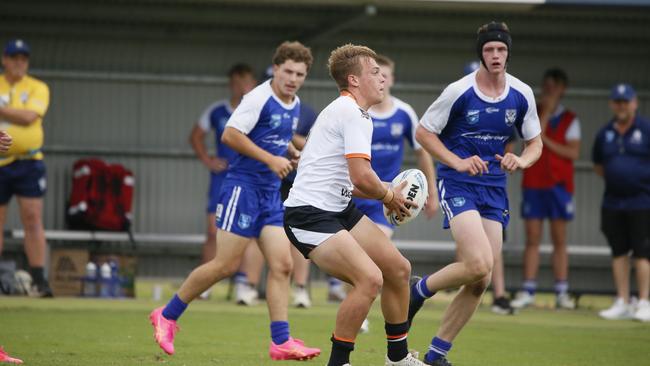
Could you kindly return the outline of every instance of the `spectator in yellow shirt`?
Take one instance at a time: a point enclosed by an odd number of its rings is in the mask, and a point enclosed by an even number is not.
[[[6,43],[2,57],[3,72],[0,78],[0,131],[3,131],[3,136],[10,135],[12,140],[7,151],[0,150],[0,223],[3,227],[6,220],[7,206],[12,196],[16,195],[19,207],[21,220],[25,231],[25,240],[24,245],[34,283],[32,294],[40,296],[53,296],[44,275],[45,249],[45,239],[42,218],[43,197],[46,189],[46,173],[41,150],[43,142],[42,120],[47,110],[49,102],[49,90],[46,84],[28,75],[30,48],[24,40],[16,39]],[[2,239],[0,235],[0,255],[2,251]]]

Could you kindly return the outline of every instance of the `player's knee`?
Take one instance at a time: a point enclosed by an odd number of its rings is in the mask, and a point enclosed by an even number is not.
[[[373,299],[377,297],[379,294],[383,285],[383,278],[381,272],[378,270],[373,273],[364,276],[362,280],[355,285],[367,296]]]
[[[481,279],[471,284],[467,285],[469,288],[473,296],[479,297],[483,295],[483,294],[487,289],[489,285],[490,281],[490,275],[487,275]]]
[[[290,276],[293,270],[293,263],[290,257],[279,259],[269,264],[269,272],[273,275],[283,276],[286,277]]]
[[[473,283],[474,282],[479,281],[486,277],[488,277],[492,270],[493,262],[490,258],[477,258],[470,261],[466,263],[469,275]]]
[[[38,231],[42,229],[42,222],[40,214],[33,212],[29,212],[23,216],[23,229],[27,232],[33,233]]]
[[[385,281],[389,281],[402,284],[408,282],[410,278],[411,270],[411,265],[409,261],[404,257],[400,256],[399,258],[392,262],[388,271],[384,271],[383,278],[384,276]]]

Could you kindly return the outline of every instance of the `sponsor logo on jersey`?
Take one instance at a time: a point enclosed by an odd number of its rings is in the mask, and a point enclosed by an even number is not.
[[[399,123],[395,123],[391,125],[391,135],[394,137],[398,137],[402,135],[403,134],[404,126],[403,124]]]
[[[483,134],[472,132],[469,132],[461,134],[462,137],[470,138],[479,140],[483,142],[490,142],[495,141],[500,142],[507,141],[510,136],[506,135],[501,135]]]
[[[278,128],[281,125],[282,121],[282,115],[280,114],[272,114],[271,117],[269,124],[272,129]]]
[[[513,125],[515,121],[517,116],[517,112],[516,109],[506,109],[505,112],[505,121],[506,125],[511,126]]]
[[[499,112],[499,108],[491,107],[487,107],[485,110],[486,113],[490,114],[494,113]]]
[[[466,116],[466,118],[467,122],[471,125],[475,124],[479,122],[479,110],[468,110]]]
[[[341,196],[349,199],[350,198],[352,197],[352,192],[345,187],[342,187],[341,190]]]
[[[606,131],[605,136],[605,141],[609,143],[613,141],[615,137],[615,132],[610,130],[611,131]]]
[[[238,225],[241,229],[245,229],[249,228],[252,220],[250,215],[244,214],[243,213],[239,215],[238,224]]]
[[[453,197],[452,199],[451,197],[451,202],[454,207],[463,207],[466,202],[465,198],[463,197]]]

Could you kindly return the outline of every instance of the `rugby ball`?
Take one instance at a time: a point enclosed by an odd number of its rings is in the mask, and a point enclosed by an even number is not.
[[[391,183],[391,187],[399,186],[402,182],[406,181],[407,183],[401,192],[407,201],[414,201],[418,206],[417,208],[413,207],[410,208],[411,216],[405,216],[402,220],[398,220],[397,215],[393,212],[388,216],[388,210],[384,205],[384,215],[389,223],[396,226],[402,225],[416,218],[423,208],[428,196],[428,186],[426,178],[423,172],[417,169],[409,169],[402,172],[395,177]]]

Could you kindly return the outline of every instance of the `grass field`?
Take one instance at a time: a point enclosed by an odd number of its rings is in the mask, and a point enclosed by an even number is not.
[[[296,364],[288,361],[271,361],[267,355],[269,337],[267,312],[264,304],[248,309],[224,301],[225,286],[218,286],[212,300],[194,302],[180,321],[181,331],[177,336],[175,357],[167,357],[154,343],[147,315],[151,309],[163,303],[151,301],[151,283],[139,282],[137,300],[107,300],[64,298],[56,299],[0,298],[0,342],[11,355],[24,359],[26,365],[218,365],[239,366]],[[482,306],[472,321],[455,342],[450,358],[454,365],[544,366],[585,365],[650,365],[650,325],[631,321],[603,321],[596,316],[596,309],[609,305],[609,298],[583,298],[581,310],[557,312],[543,307],[524,311],[514,317],[491,314],[488,306]],[[291,333],[305,340],[308,344],[322,348],[325,354],[306,365],[325,365],[329,354],[330,340],[337,305],[325,303],[324,288],[315,288],[314,293],[315,306],[310,309],[290,309]],[[384,365],[385,343],[380,308],[375,305],[370,316],[371,332],[359,336],[352,360],[353,366]],[[409,336],[410,347],[423,352],[435,332],[449,297],[443,294],[427,305],[418,316]],[[170,284],[164,289],[165,298],[174,292]]]

